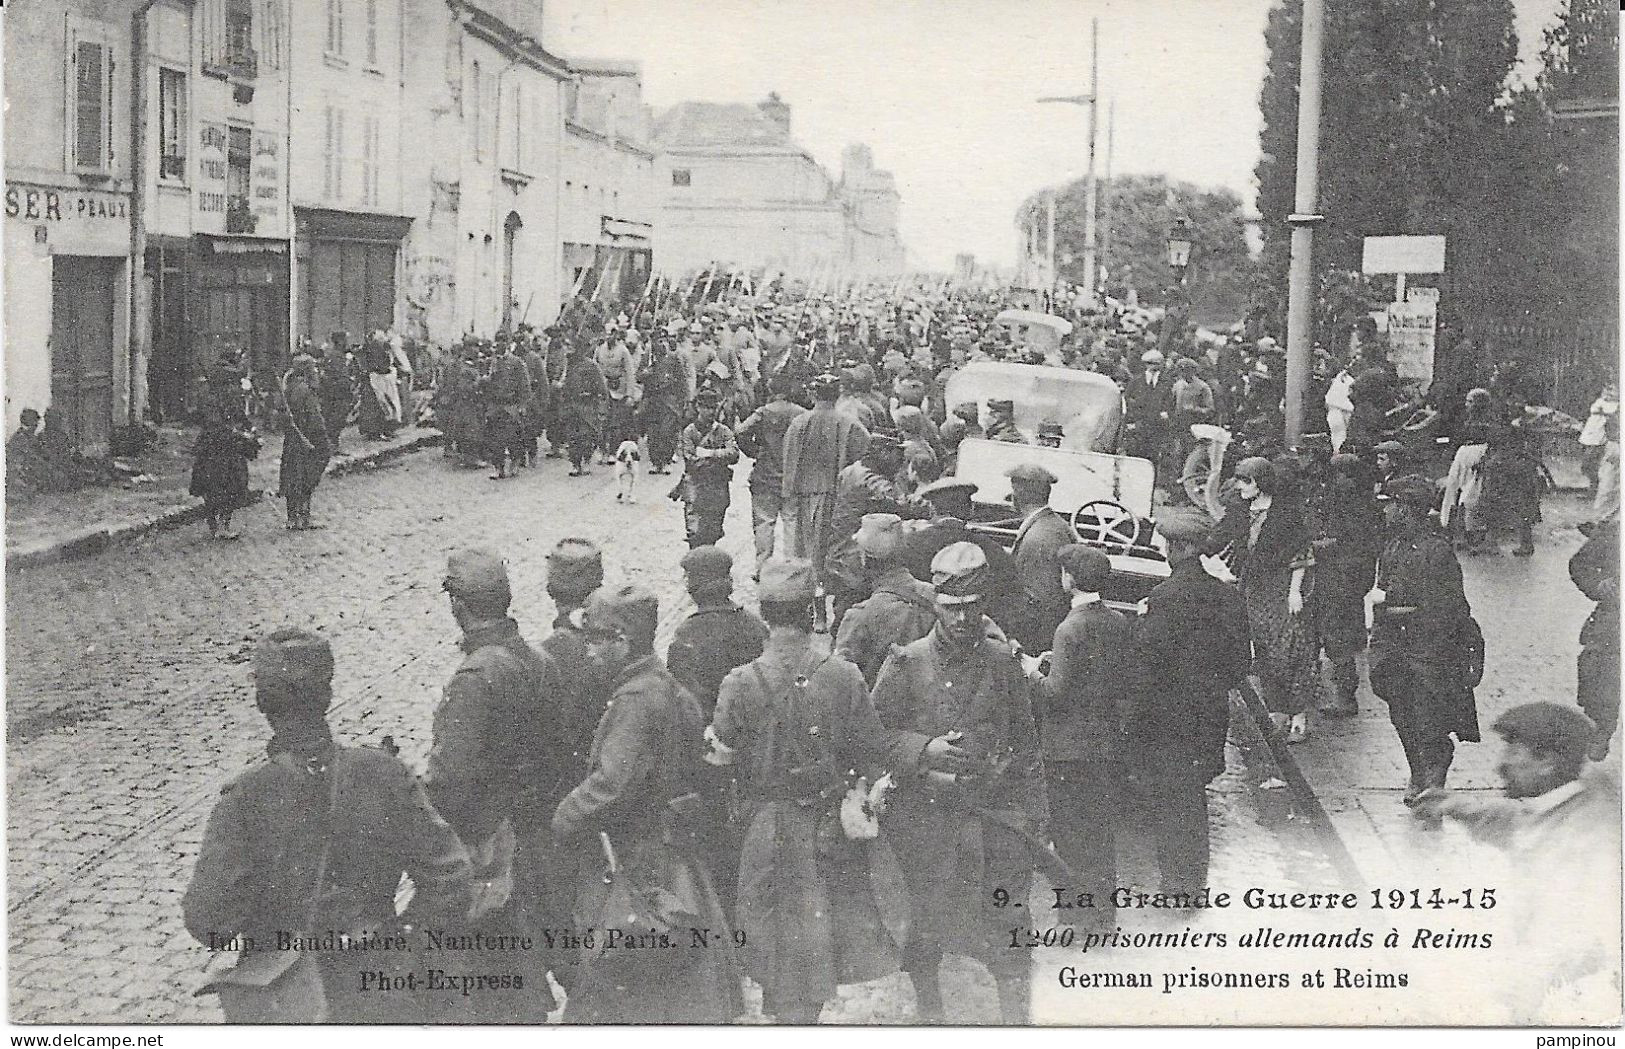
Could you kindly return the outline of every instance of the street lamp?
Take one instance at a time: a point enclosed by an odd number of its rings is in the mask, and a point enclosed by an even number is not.
[[[1179,336],[1183,334],[1188,303],[1185,292],[1185,282],[1193,244],[1190,226],[1185,217],[1177,217],[1169,232],[1166,240],[1167,260],[1175,279],[1174,285],[1170,290],[1159,337],[1159,347],[1165,355],[1175,348],[1176,326]]]

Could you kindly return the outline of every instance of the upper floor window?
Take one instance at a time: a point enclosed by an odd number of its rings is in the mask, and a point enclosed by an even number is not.
[[[483,97],[484,85],[480,63],[474,60],[471,64],[468,97],[469,126],[472,136],[472,151],[476,160],[483,158],[484,146],[483,107]]]
[[[102,172],[109,170],[112,163],[112,97],[114,58],[112,48],[101,41],[76,38],[73,53],[73,102],[70,108],[71,122],[69,137],[74,167],[79,170]]]
[[[378,68],[378,0],[366,0],[366,58],[368,68]]]
[[[324,196],[331,200],[340,200],[343,196],[344,140],[345,113],[342,108],[329,105],[325,110],[326,126],[324,161]]]
[[[327,0],[326,12],[327,17],[325,50],[331,55],[342,56],[344,49],[344,0]]]
[[[687,187],[691,185],[691,169],[672,169],[672,186]]]
[[[180,70],[161,68],[159,72],[159,133],[158,138],[160,179],[184,180],[186,176],[187,110],[187,87],[186,74]]]
[[[226,29],[227,63],[233,70],[241,75],[253,76],[257,71],[253,31],[253,12],[249,0],[226,0]]]

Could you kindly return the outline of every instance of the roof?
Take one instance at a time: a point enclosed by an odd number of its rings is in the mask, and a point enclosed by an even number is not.
[[[652,134],[653,141],[666,150],[688,147],[752,147],[755,151],[765,147],[776,147],[786,152],[802,155],[804,151],[793,142],[786,131],[763,114],[755,105],[738,103],[682,102],[657,115]]]
[[[571,57],[567,60],[573,69],[582,74],[605,76],[641,76],[641,63],[635,60],[603,58]]]

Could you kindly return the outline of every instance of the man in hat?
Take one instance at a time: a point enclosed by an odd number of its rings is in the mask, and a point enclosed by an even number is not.
[[[943,470],[945,474],[951,475],[956,471],[959,443],[968,438],[980,438],[984,436],[984,432],[979,424],[979,411],[975,402],[964,402],[954,407],[952,416],[944,424],[941,430],[941,436],[944,446]]]
[[[712,749],[706,760],[735,774],[739,790],[744,837],[739,867],[736,930],[745,938],[745,970],[763,987],[763,1010],[781,1023],[814,1024],[823,1004],[836,995],[837,985],[880,978],[897,970],[908,899],[895,891],[897,863],[874,821],[885,792],[875,787],[886,764],[887,731],[875,714],[863,679],[849,663],[824,653],[811,635],[815,575],[806,561],[771,560],[764,565],[758,595],[771,632],[761,656],[727,675],[707,738]],[[829,822],[838,815],[841,832],[830,839]]]
[[[1028,899],[1038,843],[1034,832],[1047,816],[1036,732],[1025,676],[1009,645],[986,637],[982,604],[987,560],[975,544],[959,542],[939,552],[932,565],[940,619],[928,635],[901,648],[884,664],[872,694],[876,712],[890,733],[890,766],[904,777],[881,825],[900,861],[914,907],[903,965],[914,985],[919,1019],[940,1021],[944,1015],[938,966],[947,951],[981,959],[995,977],[1002,1023],[1018,1026],[1030,1022],[1030,955],[1024,945],[1010,945],[1008,911],[998,909],[994,889],[1002,889],[1010,902]]]
[[[1377,443],[1373,448],[1376,473],[1375,490],[1379,491],[1390,481],[1402,476],[1414,474],[1409,467],[1409,456],[1405,445],[1396,440],[1389,439]]]
[[[497,470],[492,479],[503,479],[515,477],[526,450],[525,427],[526,416],[532,393],[532,378],[524,361],[515,351],[512,339],[503,339],[498,345],[498,352],[480,388],[481,397],[485,404],[485,422],[486,444]]]
[[[531,396],[525,408],[524,417],[522,466],[530,467],[540,465],[540,438],[547,428],[552,389],[548,376],[546,358],[540,349],[534,332],[526,331],[521,334],[517,352],[525,365],[531,381]]]
[[[608,697],[607,673],[594,661],[586,638],[578,622],[586,602],[603,584],[602,552],[590,540],[572,537],[562,539],[546,557],[547,572],[546,591],[557,613],[550,632],[540,645],[542,653],[550,660],[560,680],[557,714],[566,769],[560,771],[560,778],[572,784],[584,777],[593,734],[605,709]]]
[[[1115,832],[1123,770],[1120,766],[1132,679],[1133,624],[1126,616],[1104,605],[1100,595],[1112,575],[1109,558],[1100,549],[1072,543],[1058,553],[1063,582],[1071,596],[1071,609],[1056,631],[1048,674],[1037,681],[1034,699],[1052,821],[1050,829],[1058,851],[1080,878],[1078,884],[1058,887],[1089,895],[1096,906],[1083,914],[1088,925],[1109,930],[1115,924],[1111,896],[1117,884]]]
[[[547,826],[561,795],[557,780],[566,763],[560,713],[567,704],[564,679],[551,659],[527,645],[510,615],[511,590],[505,565],[494,552],[469,548],[450,555],[443,585],[462,636],[463,663],[448,683],[434,717],[433,737],[424,782],[432,801],[470,850],[481,891],[470,931],[540,935],[540,930],[569,919],[568,900],[562,899]],[[529,964],[524,974],[535,990],[509,1000],[483,1001],[458,1018],[510,1022],[543,1022],[554,1004],[547,990],[545,956],[538,950],[515,960]]]
[[[985,433],[986,439],[1010,443],[1026,444],[1031,443],[1014,422],[1014,402],[1008,399],[989,399],[988,404],[989,420]]]
[[[913,578],[901,559],[906,541],[903,519],[894,513],[877,513],[864,516],[855,537],[872,595],[852,606],[841,620],[834,650],[859,668],[867,685],[872,686],[891,648],[923,637],[936,622],[935,595],[930,586]]]
[[[988,576],[984,584],[983,605],[990,618],[1007,634],[1025,607],[1025,599],[1015,562],[995,537],[969,530],[967,522],[976,519],[972,498],[978,486],[973,482],[947,476],[921,488],[916,494],[931,506],[931,520],[926,526],[906,533],[902,556],[911,575],[921,582],[930,583],[932,560],[941,549],[958,542],[972,542],[982,549],[988,563]]]
[[[1210,539],[1210,520],[1197,510],[1169,511],[1158,517],[1157,526],[1167,543],[1171,572],[1146,597],[1146,612],[1137,623],[1133,664],[1136,669],[1125,754],[1127,764],[1140,770],[1154,809],[1153,833],[1163,891],[1195,894],[1207,884],[1210,853],[1206,785],[1224,771],[1230,691],[1244,683],[1252,659],[1246,612],[1239,589],[1208,574],[1200,560]]]
[[[554,837],[576,856],[577,912],[602,935],[610,928],[647,936],[648,928],[627,928],[626,917],[608,913],[606,870],[611,853],[622,870],[636,872],[640,893],[658,900],[659,915],[682,915],[680,933],[686,939],[688,926],[728,929],[701,851],[702,842],[690,820],[701,805],[705,722],[696,700],[674,679],[653,649],[659,610],[656,595],[632,584],[614,590],[600,588],[590,599],[581,620],[595,657],[611,677],[612,698],[594,736],[587,775],[560,803],[551,820]],[[742,1011],[736,955],[732,950],[684,951],[680,964],[586,962],[573,981],[565,1018],[567,1022],[725,1024]]]
[[[1616,513],[1590,526],[1587,539],[1567,563],[1571,582],[1595,604],[1579,635],[1581,648],[1577,663],[1577,702],[1598,728],[1589,754],[1598,762],[1606,756],[1619,720],[1620,680],[1619,525]]]
[[[1371,595],[1375,609],[1370,648],[1370,679],[1374,693],[1386,702],[1411,773],[1403,801],[1410,806],[1424,790],[1443,786],[1455,752],[1452,737],[1463,742],[1478,742],[1480,737],[1473,689],[1482,671],[1483,644],[1465,595],[1460,567],[1449,541],[1430,527],[1427,514],[1438,498],[1432,483],[1407,475],[1387,482],[1380,496],[1388,537],[1379,557],[1376,586]]]
[[[836,409],[840,383],[828,374],[817,377],[810,388],[815,403],[811,411],[794,419],[785,432],[782,495],[787,551],[792,558],[810,560],[820,574],[830,542],[830,520],[841,471],[860,460],[869,445],[869,431]]]
[[[609,394],[607,382],[593,355],[588,352],[586,340],[580,340],[572,347],[560,387],[560,408],[564,414],[571,467],[570,476],[579,477],[590,473],[589,464],[598,439]]]
[[[1212,423],[1215,416],[1215,396],[1212,387],[1203,377],[1197,361],[1181,357],[1174,366],[1173,411],[1170,421],[1169,448],[1168,460],[1175,475],[1182,474],[1185,459],[1194,443],[1190,428],[1193,424]]]
[[[1049,507],[1050,491],[1057,478],[1047,468],[1031,463],[1024,463],[1008,470],[1013,502],[1022,521],[1011,549],[1026,600],[1021,622],[1013,628],[1015,637],[1031,655],[1050,650],[1055,630],[1068,613],[1071,597],[1062,585],[1058,556],[1060,549],[1074,542],[1073,529],[1064,517]]]
[[[282,390],[286,414],[286,425],[280,466],[279,489],[287,504],[287,528],[291,530],[308,530],[321,527],[312,522],[310,504],[313,493],[323,476],[332,450],[315,388],[318,378],[316,360],[306,355],[299,355],[284,378]]]
[[[732,557],[720,548],[707,545],[689,550],[681,560],[687,590],[697,609],[677,628],[666,656],[668,669],[698,700],[703,714],[709,721],[723,678],[733,669],[759,656],[768,631],[759,617],[733,601]]]
[[[753,459],[749,483],[757,572],[774,552],[776,524],[783,511],[784,448],[786,435],[792,423],[808,410],[794,402],[793,375],[778,372],[768,380],[770,399],[741,422],[734,434],[742,452]]]
[[[595,350],[595,360],[605,378],[608,392],[604,427],[599,444],[599,465],[613,464],[616,451],[622,442],[632,436],[632,416],[640,396],[637,384],[637,360],[628,346],[624,335],[618,332],[599,340]]]
[[[1331,665],[1336,700],[1321,706],[1322,713],[1332,717],[1348,717],[1358,713],[1357,691],[1360,679],[1355,657],[1367,646],[1364,600],[1375,579],[1377,553],[1381,543],[1381,517],[1367,483],[1369,470],[1360,457],[1347,453],[1332,455],[1322,483],[1315,485],[1306,501],[1306,521],[1312,541],[1314,560],[1314,583],[1307,610],[1313,616],[1321,645]]]
[[[739,459],[739,450],[732,431],[718,420],[720,400],[714,392],[704,389],[695,399],[695,420],[684,429],[679,439],[679,454],[686,467],[678,492],[684,504],[687,541],[691,549],[718,543],[722,539],[725,515],[731,502],[732,467]]]
[[[855,541],[864,515],[887,513],[913,519],[929,518],[929,506],[924,501],[905,493],[894,481],[902,465],[902,451],[899,442],[889,435],[877,434],[871,437],[862,459],[841,471],[831,514],[829,551],[825,559],[825,578],[834,599],[834,626],[838,627],[841,617],[849,607],[868,594],[862,556]]]
[[[644,395],[641,404],[642,429],[648,436],[651,474],[662,475],[667,473],[675,455],[681,429],[685,395],[684,365],[674,352],[668,339],[657,336],[652,345],[652,354],[648,368],[639,376]]]
[[[1150,349],[1141,355],[1142,370],[1127,385],[1124,391],[1124,426],[1123,449],[1125,454],[1149,460],[1155,465],[1160,464],[1169,428],[1169,421],[1175,408],[1173,385],[1163,374],[1164,357],[1160,350]]]
[[[322,347],[323,352],[319,360],[319,374],[317,391],[330,447],[338,448],[340,436],[356,406],[358,379],[355,362],[343,342],[329,342]]]
[[[265,760],[231,781],[208,819],[192,878],[180,904],[188,932],[208,948],[241,947],[236,970],[214,982],[263,987],[301,963],[301,952],[275,950],[279,934],[319,936],[334,928],[357,936],[402,937],[404,925],[442,927],[461,921],[473,900],[468,854],[407,767],[387,750],[336,745],[324,715],[332,699],[333,654],[326,640],[310,632],[291,628],[275,631],[255,648],[254,701],[273,729]],[[419,996],[368,993],[363,973],[411,965],[400,951],[333,951],[316,952],[324,1001],[286,1001],[287,1013],[263,1002],[252,1011],[238,1011],[244,996],[223,994],[227,1023],[401,1023],[424,1019]],[[404,873],[415,889],[407,914],[397,918],[394,897]]]

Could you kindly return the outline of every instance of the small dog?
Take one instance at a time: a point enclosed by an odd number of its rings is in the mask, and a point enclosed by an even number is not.
[[[640,471],[641,451],[636,440],[625,440],[619,446],[615,455],[615,464],[614,471],[618,486],[617,500],[635,504],[637,502],[635,492],[636,482]]]

